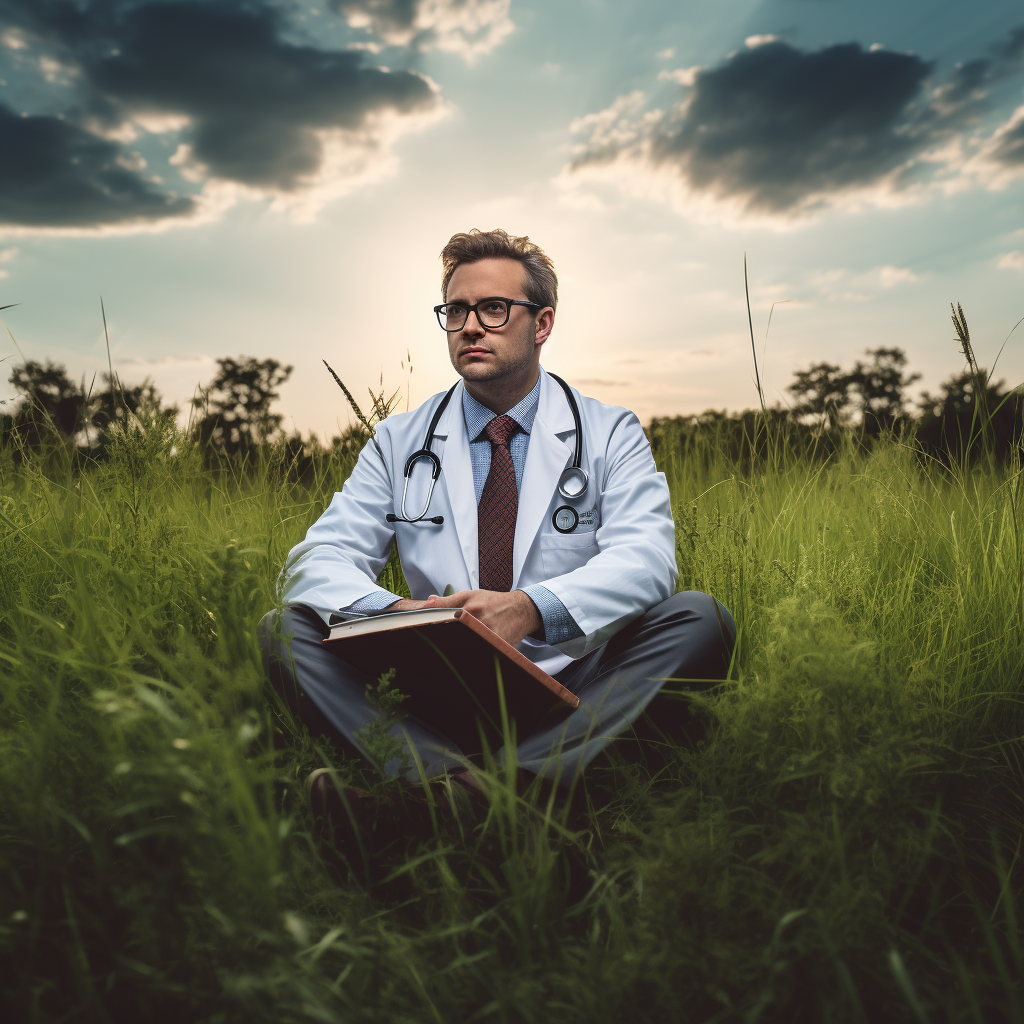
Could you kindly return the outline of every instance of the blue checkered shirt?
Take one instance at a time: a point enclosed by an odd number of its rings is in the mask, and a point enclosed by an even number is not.
[[[497,415],[463,390],[463,409],[470,445],[470,455],[477,503],[479,503],[490,467],[492,446],[485,432],[486,425]],[[521,589],[533,600],[542,618],[544,639],[547,644],[558,644],[582,635],[582,631],[560,600],[542,584],[534,584]],[[509,447],[516,477],[517,489],[521,489],[522,480],[532,427],[539,403],[540,379],[531,392],[507,413],[522,428],[510,440]],[[400,598],[388,592],[375,592],[358,600],[343,611],[365,613],[384,610]]]

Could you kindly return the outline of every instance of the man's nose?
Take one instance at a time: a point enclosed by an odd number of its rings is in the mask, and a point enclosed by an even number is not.
[[[480,337],[484,335],[485,331],[479,320],[477,311],[473,310],[469,314],[461,332],[465,336]]]

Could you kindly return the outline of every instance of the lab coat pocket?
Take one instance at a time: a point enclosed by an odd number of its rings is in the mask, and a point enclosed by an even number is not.
[[[540,538],[542,566],[546,577],[551,578],[565,574],[584,565],[599,552],[596,540],[596,530],[587,533],[542,535]]]

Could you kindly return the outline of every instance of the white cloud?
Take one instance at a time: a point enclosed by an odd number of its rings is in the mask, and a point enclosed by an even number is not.
[[[808,286],[827,302],[865,302],[876,298],[880,291],[918,281],[921,276],[909,268],[890,265],[883,265],[860,271],[853,271],[843,268],[835,268],[811,272],[807,278]]]
[[[647,96],[643,91],[636,90],[619,97],[603,110],[580,117],[572,121],[569,127],[570,133],[585,135],[587,140],[577,151],[599,150],[609,147],[621,148],[640,141],[644,116],[640,113]]]
[[[674,56],[675,52],[674,48],[669,47],[658,51],[655,55],[658,60],[669,60]]]
[[[909,268],[887,265],[879,268],[879,278],[881,286],[887,289],[903,283],[910,283],[918,280],[918,275]]]
[[[692,87],[696,80],[697,74],[703,69],[699,64],[685,68],[673,69],[664,69],[659,72],[658,79],[663,81],[666,80],[673,81],[685,87]]]
[[[53,84],[66,85],[75,72],[73,68],[66,66],[57,60],[45,55],[40,57],[39,62],[40,71],[48,83]]]
[[[28,44],[23,35],[15,29],[9,29],[0,36],[0,44],[11,50],[16,51],[26,49]]]
[[[1024,271],[1024,252],[1018,251],[1011,251],[1000,255],[997,261],[997,268],[1011,270]]]
[[[754,48],[778,41],[778,36],[771,34],[756,34],[747,37],[745,40],[745,46],[752,49]]]
[[[1024,161],[1020,157],[1021,147],[1020,137],[1024,131],[1024,104],[1014,110],[1007,122],[998,128],[989,139],[984,142],[979,150],[964,166],[965,173],[989,188],[1002,189],[1024,176]]]
[[[380,41],[362,44],[367,49],[378,52],[384,44],[394,46],[413,46],[418,49],[457,53],[469,61],[491,52],[505,40],[515,27],[509,16],[510,0],[414,0],[414,7],[391,0],[340,0],[336,6],[350,26],[373,32]]]

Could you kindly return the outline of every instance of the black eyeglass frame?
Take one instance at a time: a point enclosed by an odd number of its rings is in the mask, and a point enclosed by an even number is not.
[[[433,307],[439,324],[446,333],[454,333],[463,329],[468,322],[470,313],[476,314],[478,322],[484,330],[496,330],[505,326],[510,318],[512,307],[518,305],[538,310],[545,308],[542,304],[521,300],[515,300],[500,296],[492,296],[480,299],[476,304],[468,305],[461,303],[443,303]],[[493,301],[500,301],[506,304],[506,318],[501,324],[487,325],[482,322],[478,310],[479,305]],[[447,328],[442,321],[442,310],[449,305],[459,305],[466,309],[466,318],[462,325],[456,328]]]

